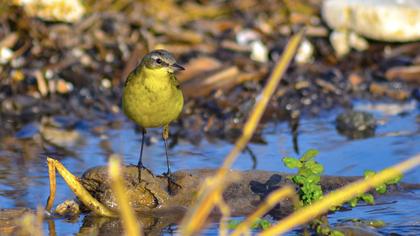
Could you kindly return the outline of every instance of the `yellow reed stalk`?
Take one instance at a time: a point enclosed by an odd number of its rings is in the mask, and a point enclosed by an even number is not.
[[[123,227],[126,235],[133,236],[138,236],[143,235],[142,232],[141,226],[136,218],[133,210],[129,204],[129,199],[127,198],[126,191],[123,180],[121,174],[121,169],[120,162],[119,158],[115,156],[111,156],[109,163],[108,173],[110,177],[111,183],[111,188],[116,198],[119,208],[119,210],[122,220]]]
[[[234,147],[225,159],[224,163],[217,173],[208,186],[203,186],[200,192],[203,193],[198,197],[195,207],[194,205],[184,218],[180,229],[182,235],[191,235],[196,233],[203,228],[203,225],[205,221],[214,207],[217,199],[217,195],[221,194],[226,186],[224,179],[229,169],[235,161],[237,156],[243,149],[249,141],[254,133],[266,107],[278,84],[297,50],[303,35],[303,30],[292,37],[286,47],[285,50],[270,76],[268,81],[261,94],[256,99],[256,103],[251,114],[246,123],[242,134],[236,142]],[[204,187],[207,188],[203,190]]]
[[[409,170],[414,168],[420,164],[420,154],[417,155],[408,160],[386,169],[367,179],[359,180],[330,193],[320,200],[307,207],[298,210],[282,220],[275,225],[264,231],[259,235],[263,236],[274,235],[279,235],[291,230],[295,227],[305,223],[328,211],[331,207],[339,205],[357,196],[366,192],[370,189],[396,177]]]
[[[278,204],[280,200],[287,197],[291,197],[294,205],[296,207],[298,203],[298,197],[293,187],[288,185],[271,193],[265,200],[257,209],[254,213],[247,217],[247,219],[240,223],[235,230],[230,236],[238,236],[246,233],[250,229],[252,225],[256,220],[262,216],[277,204]]]
[[[48,235],[51,236],[57,236],[57,234],[55,224],[55,220],[49,219],[47,219],[48,229]]]
[[[216,203],[222,214],[222,216],[220,220],[219,229],[219,235],[222,236],[227,236],[228,234],[228,227],[227,222],[230,217],[230,208],[225,202],[223,199],[222,195],[219,195],[219,199],[218,199],[217,203]]]
[[[115,213],[106,207],[97,200],[90,195],[90,194],[83,186],[79,181],[77,177],[72,174],[58,161],[54,159],[48,157],[47,162],[49,171],[50,187],[50,195],[48,199],[46,209],[51,210],[55,198],[56,186],[56,177],[55,170],[57,170],[62,177],[70,188],[75,194],[82,203],[91,210],[95,213],[102,216],[115,217]]]
[[[56,174],[55,167],[53,159],[47,158],[48,171],[49,177],[49,181],[50,185],[49,186],[50,194],[47,201],[46,208],[47,211],[51,211],[55,197],[56,189]]]

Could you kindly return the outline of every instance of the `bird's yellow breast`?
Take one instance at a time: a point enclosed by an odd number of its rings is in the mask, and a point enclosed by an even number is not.
[[[168,124],[173,120],[177,119],[182,110],[183,104],[183,95],[173,74],[169,72],[167,68],[151,69],[143,67],[139,70],[133,71],[129,76],[123,92],[122,102],[123,110],[127,116],[143,128],[160,127]]]

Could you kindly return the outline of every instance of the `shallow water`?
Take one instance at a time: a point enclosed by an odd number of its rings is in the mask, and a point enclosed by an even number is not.
[[[326,112],[317,118],[305,118],[300,121],[298,139],[299,149],[303,152],[311,148],[318,149],[320,153],[316,160],[325,166],[325,174],[342,176],[363,175],[364,170],[369,169],[377,171],[402,161],[420,152],[420,124],[416,122],[416,117],[420,115],[420,110],[418,104],[411,102],[405,104],[385,104],[388,108],[392,105],[397,105],[396,108],[407,107],[401,114],[393,114],[382,109],[370,110],[380,122],[375,136],[368,139],[350,140],[336,132],[334,120],[341,109]],[[124,120],[120,128],[107,129],[99,134],[87,130],[85,125],[79,125],[80,140],[71,145],[71,149],[75,151],[66,155],[53,153],[51,151],[34,148],[30,140],[22,141],[25,148],[21,150],[0,149],[0,196],[1,208],[22,207],[34,208],[38,205],[44,205],[48,195],[48,176],[46,162],[46,154],[59,159],[73,174],[80,175],[90,167],[106,164],[109,153],[117,153],[124,157],[124,162],[135,164],[137,161],[141,135],[134,131],[134,124],[121,117]],[[406,235],[420,233],[420,224],[419,191],[384,196],[378,200],[379,204],[375,206],[362,206],[349,211],[335,213],[328,218],[333,223],[352,218],[383,220],[388,224],[379,231],[387,234],[392,232]],[[178,145],[169,150],[170,160],[172,171],[197,168],[217,168],[222,162],[225,155],[229,152],[233,145],[223,140],[204,140],[198,145],[193,145],[180,139]],[[257,169],[273,171],[288,171],[281,162],[283,156],[295,156],[290,128],[287,123],[267,124],[263,132],[267,145],[250,144],[250,149],[257,155]],[[153,143],[144,148],[144,164],[156,173],[165,172],[166,166],[163,144],[160,138],[159,130],[153,130],[148,134]],[[55,224],[57,232],[61,235],[76,234],[81,226],[81,221],[70,223],[64,220],[57,220]],[[234,165],[234,169],[247,170],[252,168],[253,163],[248,153],[244,151]],[[60,202],[73,196],[61,178],[57,178],[58,185],[56,203]],[[404,182],[420,183],[420,171],[416,170],[405,174]],[[205,236],[217,234],[217,224],[213,224],[204,232]],[[368,102],[356,101],[354,106],[359,109],[367,109]]]

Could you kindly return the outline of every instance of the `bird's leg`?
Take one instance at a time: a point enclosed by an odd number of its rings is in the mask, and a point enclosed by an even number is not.
[[[142,138],[140,152],[139,160],[137,165],[139,173],[138,174],[139,184],[141,181],[141,171],[144,167],[142,163],[142,157],[144,144],[145,140],[145,135],[146,131],[143,127],[142,129]]]
[[[167,172],[163,174],[163,175],[167,177],[168,185],[168,193],[171,195],[175,193],[174,188],[180,188],[181,186],[179,185],[172,179],[170,169],[168,154],[167,147],[167,140],[169,136],[169,127],[170,126],[166,125],[163,127],[163,131],[162,136],[164,141],[166,158],[167,166]]]
[[[169,127],[170,126],[166,125],[163,127],[163,131],[162,135],[164,142],[166,158],[167,166],[167,171],[166,175],[169,176],[170,174],[170,170],[168,154],[167,147],[167,140],[169,136]]]

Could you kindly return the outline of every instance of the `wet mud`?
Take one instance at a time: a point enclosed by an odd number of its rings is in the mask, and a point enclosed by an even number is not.
[[[172,181],[168,181],[167,176],[155,176],[145,169],[141,171],[142,178],[139,184],[138,175],[139,172],[137,166],[124,166],[124,178],[131,206],[137,211],[141,213],[158,212],[170,210],[176,210],[181,211],[189,208],[197,195],[206,178],[212,176],[216,173],[215,169],[180,170],[172,174]],[[241,172],[232,170],[228,172],[227,180],[233,180],[227,186],[223,194],[224,199],[231,209],[232,215],[246,215],[254,212],[262,201],[273,191],[286,185],[294,185],[289,178],[290,174],[276,172],[253,170]],[[116,209],[118,207],[109,185],[107,167],[95,167],[85,172],[81,180],[84,187],[97,199],[106,206],[112,209]],[[363,177],[322,176],[321,180],[321,184],[324,191],[329,192],[334,190]],[[277,219],[293,211],[292,201],[285,199],[269,213]],[[400,191],[420,188],[419,184],[400,184],[391,187],[389,191]]]

